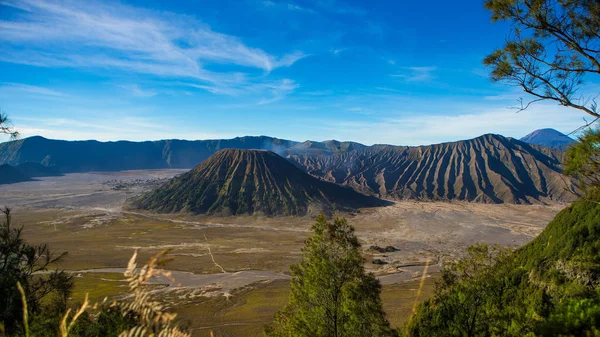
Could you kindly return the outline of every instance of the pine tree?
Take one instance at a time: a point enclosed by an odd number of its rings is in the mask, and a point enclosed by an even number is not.
[[[563,106],[570,107],[589,114],[596,119],[600,118],[600,111],[598,107],[597,94],[583,87],[584,82],[597,83],[600,72],[600,2],[596,0],[485,0],[485,7],[491,11],[493,21],[505,21],[510,23],[510,33],[503,48],[496,50],[484,59],[484,64],[491,67],[491,79],[519,87],[534,98],[526,103],[522,102],[521,109],[525,109],[535,102],[542,101],[553,101]]]
[[[391,328],[385,317],[380,299],[381,285],[372,274],[366,274],[363,265],[363,259],[360,253],[360,245],[353,229],[344,218],[336,218],[332,224],[321,214],[313,226],[314,235],[306,241],[302,262],[291,267],[292,277],[290,298],[285,308],[276,314],[275,323],[265,329],[266,336],[322,337],[332,337],[397,336],[396,332]]]

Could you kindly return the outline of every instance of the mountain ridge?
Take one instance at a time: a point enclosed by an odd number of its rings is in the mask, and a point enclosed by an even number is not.
[[[428,145],[410,146],[383,144],[366,145],[350,141],[327,140],[322,142],[314,141],[301,142],[266,136],[246,136],[227,139],[191,140],[169,139],[139,142],[123,140],[102,142],[94,140],[77,140],[73,141],[50,139],[39,136],[34,136],[10,142],[0,143],[0,164],[16,165],[27,162],[40,163],[45,166],[53,167],[64,173],[98,171],[112,171],[142,169],[191,168],[220,150],[228,148],[270,150],[283,156],[313,151],[312,155],[330,155],[368,149],[395,148],[416,148],[465,141],[470,139]],[[486,134],[473,139],[492,134]]]
[[[574,199],[573,195],[565,189],[578,190],[573,182],[562,175],[561,163],[563,156],[563,151],[533,145],[499,135],[488,134],[470,140],[415,147],[385,146],[329,156],[289,155],[288,159],[293,161],[311,175],[346,186],[350,186],[361,192],[381,197],[397,199],[438,200],[460,200],[490,203],[525,203],[563,201],[570,201]]]
[[[191,141],[171,140],[140,142],[119,141],[115,142],[78,141],[72,142],[45,139],[40,137],[9,143],[0,144],[0,163],[18,163],[22,161],[37,161],[46,166],[51,166],[62,172],[113,171],[141,169],[186,168],[194,167],[222,149],[230,148],[271,150],[286,158],[299,168],[317,178],[352,188],[361,193],[389,199],[443,200],[458,200],[495,203],[526,203],[569,202],[575,198],[568,190],[578,192],[577,186],[562,174],[561,162],[565,152],[551,148],[529,144],[516,139],[492,134],[487,134],[471,139],[430,145],[414,146],[377,145],[367,146],[359,143],[334,141],[316,142],[312,141],[298,142],[264,136],[256,137],[240,137],[224,140]]]
[[[92,140],[80,141],[68,141],[48,139],[39,136],[35,136],[24,139],[0,144],[0,164],[17,165],[24,162],[36,162],[48,166],[53,166],[63,173],[98,171],[113,171],[143,169],[192,168],[218,151],[225,148],[268,149],[277,152],[297,144],[297,142],[264,136],[251,136],[228,139],[204,140],[193,141],[172,139],[166,140],[137,142],[125,141],[101,142]]]

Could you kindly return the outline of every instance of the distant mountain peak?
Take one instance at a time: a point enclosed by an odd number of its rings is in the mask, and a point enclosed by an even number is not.
[[[560,132],[554,129],[550,128],[546,128],[540,129],[534,131],[522,138],[520,140],[526,143],[543,146],[559,149],[565,151],[568,147],[568,146],[576,142],[576,141]]]

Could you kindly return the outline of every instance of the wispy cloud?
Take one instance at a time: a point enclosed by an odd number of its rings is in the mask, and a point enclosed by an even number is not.
[[[67,94],[54,90],[43,87],[31,85],[26,84],[18,83],[5,82],[0,84],[0,88],[4,91],[12,91],[30,94],[37,96],[62,97],[68,96]]]
[[[335,92],[332,90],[321,90],[317,91],[310,91],[298,92],[303,95],[314,96],[328,96],[333,94]]]
[[[338,55],[347,50],[349,48],[331,48],[330,51],[332,54],[337,55]]]
[[[8,0],[1,4],[15,7],[22,10],[11,20],[0,21],[0,40],[3,44],[3,51],[0,55],[1,61],[47,67],[68,67],[102,69],[117,69],[122,71],[166,77],[191,79],[212,92],[227,92],[218,88],[233,86],[239,87],[251,86],[262,80],[266,74],[278,68],[290,66],[307,55],[299,51],[277,56],[268,53],[261,49],[248,46],[236,37],[216,32],[206,25],[188,16],[150,11],[117,4],[108,5],[94,2],[58,2],[50,0]],[[206,65],[225,64],[240,68],[237,72],[208,70]]]
[[[361,107],[351,107],[346,110],[348,111],[355,114],[366,115],[373,115],[373,113]]]
[[[265,89],[271,92],[271,98],[262,100],[257,104],[262,105],[272,103],[280,100],[294,91],[298,86],[297,84],[290,80],[282,80],[282,81],[265,86]]]
[[[438,68],[434,66],[428,66],[426,67],[406,67],[402,68],[405,72],[394,74],[389,75],[393,77],[401,78],[409,82],[423,82],[431,80],[435,77],[433,73]]]
[[[569,132],[582,125],[584,121],[574,118],[577,114],[570,109],[551,104],[540,104],[517,114],[514,110],[481,106],[481,112],[470,112],[453,115],[406,113],[402,116],[394,117],[392,116],[357,122],[347,121],[332,121],[325,126],[329,134],[339,138],[349,138],[366,144],[383,143],[402,145],[425,145],[434,143],[472,138],[488,133],[498,133],[506,136],[521,137],[536,129],[547,127],[558,128],[563,132]]]
[[[310,13],[315,13],[315,11],[309,8],[299,6],[299,5],[292,3],[288,3],[287,5],[287,9],[291,11],[303,12]]]
[[[376,87],[374,88],[376,91],[380,91],[383,92],[387,94],[395,94],[406,95],[410,95],[410,92],[405,90],[400,90],[395,88],[385,87]]]
[[[515,107],[517,106],[520,98],[526,99],[529,96],[523,92],[520,88],[516,87],[509,87],[507,88],[503,88],[496,91],[491,94],[486,95],[482,97],[484,100],[491,101],[505,101]]]
[[[137,97],[152,97],[158,94],[158,92],[154,90],[147,90],[143,89],[137,84],[122,84],[124,85],[119,85],[120,88],[124,89],[128,92]]]
[[[357,7],[349,5],[343,2],[334,0],[319,0],[315,2],[319,7],[325,10],[336,13],[342,15],[346,15],[363,16],[367,15],[367,11],[362,8]]]
[[[49,138],[72,140],[86,140],[91,139],[109,141],[118,139],[125,140],[135,140],[164,139],[166,134],[176,135],[178,138],[194,140],[194,139],[229,138],[235,136],[231,134],[205,132],[199,129],[196,133],[188,129],[181,133],[181,128],[171,125],[163,120],[128,116],[106,119],[94,118],[84,122],[71,118],[14,118],[15,123],[19,124],[19,131],[23,137],[39,135]]]
[[[194,88],[208,91],[217,94],[222,94],[232,96],[240,96],[245,95],[251,97],[261,97],[258,104],[268,104],[282,99],[300,86],[292,80],[288,79],[284,79],[280,80],[264,80],[258,83],[245,83],[242,85],[238,85],[231,83],[225,86],[221,85],[210,86],[206,85],[187,82],[180,82],[176,83],[174,85]]]

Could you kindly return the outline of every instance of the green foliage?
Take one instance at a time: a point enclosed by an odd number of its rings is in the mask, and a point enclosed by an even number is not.
[[[97,312],[92,314],[87,311],[83,312],[77,319],[68,334],[69,337],[117,337],[123,332],[135,326],[136,321],[136,317],[134,313],[123,314],[119,307],[112,306],[104,306]],[[30,336],[35,337],[55,337],[60,336],[59,329],[60,322],[64,318],[65,312],[56,308],[48,308],[30,318]]]
[[[46,245],[30,245],[22,237],[22,227],[16,228],[12,226],[11,214],[9,209],[3,209],[4,220],[0,224],[0,336],[21,336],[26,335],[34,337],[54,337],[59,335],[59,326],[69,306],[68,299],[71,294],[73,286],[72,277],[63,271],[49,271],[48,268],[61,261],[65,253],[55,256]],[[68,336],[85,337],[118,336],[120,332],[132,327],[135,323],[133,314],[123,314],[115,307],[105,307],[94,315],[86,313],[78,319]],[[17,284],[21,285],[22,293],[18,288]]]
[[[421,304],[412,320],[407,323],[403,332],[408,336],[599,336],[600,322],[600,203],[600,189],[594,187],[586,195],[558,214],[542,233],[530,243],[510,254],[503,252],[491,252],[487,246],[480,245],[470,248],[466,259],[445,266],[441,283],[437,287],[435,296]]]
[[[600,186],[600,129],[588,129],[580,139],[580,141],[569,148],[565,156],[565,174],[573,176],[585,187],[596,186]]]
[[[600,74],[600,8],[600,2],[593,0],[486,0],[485,5],[492,13],[492,20],[507,21],[511,23],[511,32],[504,47],[495,51],[485,58],[484,64],[492,68],[491,76],[494,81],[502,81],[512,85],[519,86],[526,92],[537,98],[521,108],[526,109],[532,102],[543,100],[550,100],[566,106],[581,110],[595,117],[600,117],[595,96],[585,97],[576,94],[585,80]]]
[[[128,313],[124,315],[120,309],[116,307],[106,307],[93,316],[86,312],[78,320],[69,334],[69,337],[115,337],[120,336],[121,332],[126,331],[134,327],[136,322],[136,317],[134,313]]]
[[[584,299],[567,299],[559,304],[548,317],[547,321],[540,325],[540,335],[547,336],[576,337],[581,336],[596,337],[600,336],[600,305],[597,299],[588,298]]]
[[[4,326],[8,335],[16,333],[21,329],[23,306],[20,293],[17,288],[17,283],[21,284],[26,295],[27,305],[30,315],[35,316],[45,311],[64,312],[73,284],[70,276],[61,271],[48,272],[48,268],[62,259],[65,254],[54,256],[46,245],[30,245],[22,237],[22,227],[18,228],[12,227],[10,209],[3,209],[4,220],[0,222],[0,321]]]
[[[268,336],[329,337],[395,336],[396,332],[390,326],[385,317],[380,298],[381,286],[372,274],[366,274],[363,265],[363,259],[360,253],[360,245],[352,227],[342,218],[336,218],[332,224],[321,214],[313,226],[314,235],[307,240],[303,253],[303,261],[291,268],[292,273],[291,290],[289,302],[276,316],[275,323],[265,329]]]

